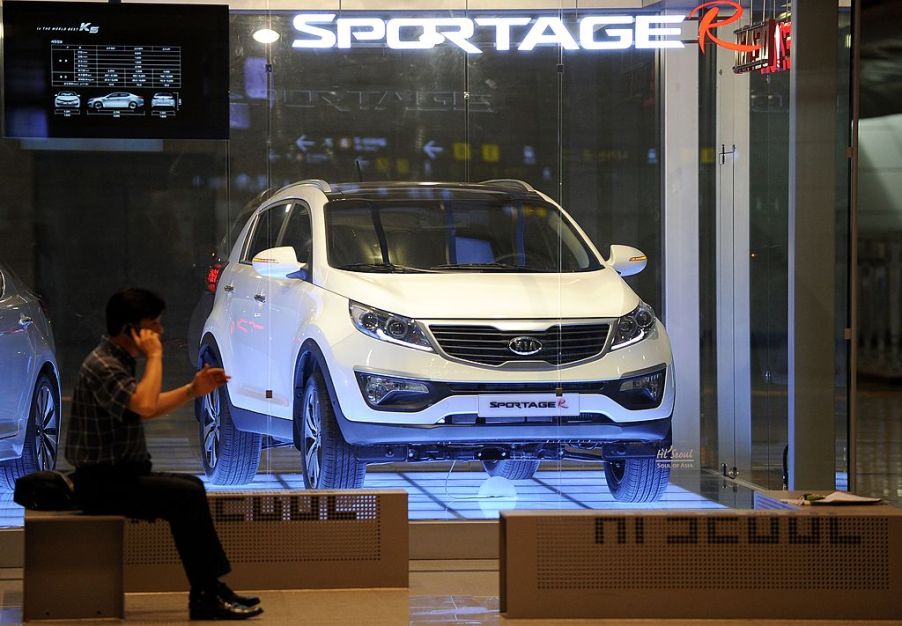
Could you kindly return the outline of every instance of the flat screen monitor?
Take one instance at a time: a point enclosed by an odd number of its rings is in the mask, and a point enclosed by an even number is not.
[[[229,130],[229,25],[227,5],[126,4],[8,1],[2,3],[4,71],[4,131],[6,137],[31,138],[150,138],[227,139]]]

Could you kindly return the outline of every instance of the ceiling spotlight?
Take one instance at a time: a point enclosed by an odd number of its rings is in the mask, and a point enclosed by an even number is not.
[[[266,44],[275,43],[280,37],[279,33],[269,28],[264,28],[258,30],[253,33],[253,39],[261,43]]]

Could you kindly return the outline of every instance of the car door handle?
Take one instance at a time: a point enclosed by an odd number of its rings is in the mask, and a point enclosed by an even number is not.
[[[254,297],[255,300],[262,303],[266,301],[266,296],[263,294],[256,294]]]
[[[222,288],[226,292],[233,292],[235,288],[233,285],[226,285]]]
[[[28,328],[34,321],[32,317],[24,315],[20,315],[19,326],[23,328]]]

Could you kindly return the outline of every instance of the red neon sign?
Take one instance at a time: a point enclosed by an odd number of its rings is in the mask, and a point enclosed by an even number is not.
[[[706,39],[712,41],[715,45],[738,52],[752,52],[761,49],[762,45],[735,43],[718,38],[713,32],[718,28],[739,21],[744,11],[740,4],[732,0],[713,0],[699,5],[692,10],[687,16],[691,18],[705,8],[710,7],[699,19],[698,34],[698,43],[700,50],[704,55]],[[732,8],[735,12],[731,15],[720,20],[717,20],[721,8]]]

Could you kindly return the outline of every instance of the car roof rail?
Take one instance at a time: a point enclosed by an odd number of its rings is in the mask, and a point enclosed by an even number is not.
[[[323,192],[326,193],[331,193],[332,189],[329,183],[324,180],[320,179],[305,179],[292,184],[305,185],[311,185],[315,186]]]
[[[488,185],[492,185],[514,189],[518,191],[532,192],[536,191],[531,185],[524,181],[517,179],[488,179],[490,180],[481,181],[480,184]]]

